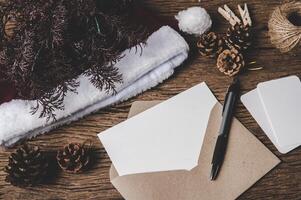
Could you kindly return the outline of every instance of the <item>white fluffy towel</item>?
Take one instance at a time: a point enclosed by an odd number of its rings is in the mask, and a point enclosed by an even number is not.
[[[133,49],[124,51],[124,57],[116,65],[123,77],[123,83],[116,86],[117,94],[113,96],[100,91],[91,84],[87,77],[81,76],[79,78],[80,85],[77,94],[69,92],[64,100],[65,109],[56,111],[57,121],[48,121],[44,118],[39,118],[38,114],[34,115],[30,114],[30,110],[35,101],[17,100],[13,100],[7,103],[0,105],[0,146],[11,146],[19,140],[25,138],[30,138],[48,132],[57,127],[79,119],[106,106],[114,104],[123,101],[157,85],[172,75],[175,68],[181,64],[188,56],[189,47],[185,40],[174,30],[168,26],[164,26],[154,33],[147,39],[146,44],[143,48],[141,54]]]

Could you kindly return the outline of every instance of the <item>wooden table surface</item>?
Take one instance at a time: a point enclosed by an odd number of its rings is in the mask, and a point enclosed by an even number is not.
[[[184,65],[177,69],[175,74],[170,79],[156,87],[138,96],[116,106],[102,110],[79,121],[58,129],[46,135],[40,136],[28,142],[39,146],[45,151],[54,152],[70,141],[82,142],[88,139],[93,140],[94,144],[96,161],[89,170],[81,174],[76,175],[58,172],[47,184],[25,189],[14,187],[4,181],[5,175],[2,169],[7,163],[8,155],[16,149],[0,150],[0,199],[7,199],[91,199],[110,199],[119,200],[123,199],[110,183],[108,172],[111,161],[95,135],[100,132],[125,120],[132,102],[138,100],[165,100],[203,81],[207,83],[221,103],[231,80],[219,73],[215,66],[215,60],[204,58],[196,54],[193,47],[190,57]],[[242,77],[243,93],[255,88],[259,82],[294,74],[301,75],[301,48],[286,54],[281,54],[271,44],[268,36],[267,21],[273,9],[283,1],[274,0],[249,0],[248,2],[255,27],[255,44],[246,57],[247,62],[256,61],[256,66],[265,68],[264,70],[245,73]],[[301,199],[301,147],[285,155],[281,155],[276,149],[241,103],[235,116],[261,141],[282,160],[280,164],[242,195],[238,199],[274,199],[285,199],[294,200]],[[143,2],[146,7],[163,16],[173,17],[178,11],[191,6],[199,5],[198,0],[154,0]],[[236,4],[244,2],[240,1],[202,0],[200,4],[207,9],[213,19],[213,30],[219,32],[225,32],[228,24],[217,12],[217,7],[226,3],[232,8],[236,8]],[[186,37],[193,45],[193,39]]]

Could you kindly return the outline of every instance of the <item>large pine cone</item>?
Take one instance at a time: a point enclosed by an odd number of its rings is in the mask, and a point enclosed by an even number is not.
[[[239,73],[241,69],[245,66],[245,62],[244,61],[243,56],[237,49],[233,48],[231,50],[227,49],[222,52],[218,57],[217,62],[217,68],[226,75],[231,76],[233,76]]]
[[[201,36],[197,44],[197,46],[201,55],[213,58],[220,54],[223,51],[224,47],[224,41],[221,36],[220,36],[213,32],[209,32],[211,33],[201,35]]]
[[[72,173],[77,173],[83,170],[88,164],[90,160],[90,158],[86,149],[85,149],[83,144],[73,143],[69,143],[71,144],[66,145],[63,150],[59,150],[57,154],[57,161],[59,165],[64,171]]]
[[[231,26],[228,30],[226,36],[226,41],[227,45],[231,48],[233,48],[233,47],[241,50],[245,50],[249,48],[251,46],[252,40],[252,36],[250,26],[246,26],[242,24],[236,24],[235,26]]]
[[[43,154],[37,146],[31,147],[25,145],[21,147],[15,152],[11,154],[9,158],[9,164],[4,169],[8,175],[7,175],[5,180],[15,186],[19,186],[23,187],[36,185],[41,182],[47,173],[48,168],[48,164]]]

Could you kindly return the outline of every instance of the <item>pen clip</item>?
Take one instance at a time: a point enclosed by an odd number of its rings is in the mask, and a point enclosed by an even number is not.
[[[226,95],[224,100],[224,104],[222,112],[223,115],[224,112],[226,103],[229,95],[229,91],[230,87],[228,87]]]
[[[239,84],[239,80],[238,77],[235,77],[231,85],[228,87],[226,95],[224,100],[224,104],[222,112],[223,115],[225,107],[227,100],[228,102],[228,98],[229,96],[230,90],[236,90],[237,88],[237,84]]]

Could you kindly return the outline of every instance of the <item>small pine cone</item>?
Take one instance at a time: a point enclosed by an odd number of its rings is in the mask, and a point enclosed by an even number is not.
[[[77,173],[83,170],[88,164],[90,160],[90,156],[89,156],[87,151],[84,147],[84,145],[76,143],[71,143],[67,145],[66,145],[63,150],[59,150],[57,154],[57,161],[59,165],[64,171],[72,173]]]
[[[33,186],[41,182],[47,173],[48,169],[48,163],[45,158],[43,154],[37,146],[32,147],[26,146],[28,145],[24,145],[15,151],[17,152],[11,154],[9,158],[9,164],[4,169],[7,175],[5,180],[15,186],[25,187],[28,186]]]
[[[207,56],[208,57],[213,58],[217,56],[223,51],[224,47],[224,41],[222,37],[213,32],[209,32],[211,33],[201,35],[201,36],[198,42],[197,41],[197,46],[201,55],[203,56]]]
[[[17,20],[15,15],[14,14],[10,14],[6,16],[3,16],[4,32],[4,37],[9,40],[12,39],[19,25],[18,21]]]
[[[242,68],[244,67],[245,63],[242,55],[237,49],[233,48],[231,50],[227,49],[222,52],[218,57],[217,62],[217,68],[226,75],[231,76],[233,76],[239,73]]]
[[[226,36],[226,41],[227,45],[231,48],[233,48],[233,47],[237,49],[244,50],[248,49],[251,45],[252,41],[252,36],[250,26],[246,26],[242,24],[236,24],[235,26],[231,26],[228,30]]]

